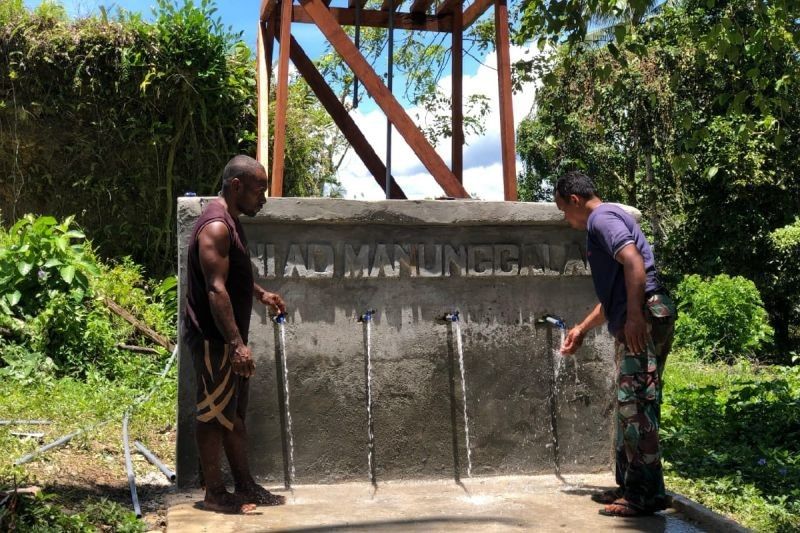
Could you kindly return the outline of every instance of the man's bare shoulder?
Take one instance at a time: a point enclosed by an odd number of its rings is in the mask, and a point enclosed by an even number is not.
[[[223,239],[227,240],[229,236],[229,230],[227,225],[222,220],[214,220],[207,223],[199,232],[199,236],[209,238],[213,240]]]

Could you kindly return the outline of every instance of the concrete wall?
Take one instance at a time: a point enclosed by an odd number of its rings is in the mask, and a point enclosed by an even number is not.
[[[452,325],[439,320],[447,311],[460,311],[473,475],[553,472],[557,460],[561,471],[592,471],[609,467],[611,455],[612,340],[604,330],[591,333],[575,358],[553,358],[552,349],[560,343],[560,332],[534,323],[544,313],[557,313],[570,325],[581,319],[596,302],[585,259],[585,235],[568,227],[553,204],[458,201],[412,201],[364,202],[344,200],[271,198],[257,218],[242,218],[260,285],[283,296],[289,306],[286,339],[296,483],[368,479],[365,326],[356,319],[368,309],[376,309],[372,330],[372,379],[375,474],[378,480],[417,477],[466,477],[467,461],[460,375]],[[251,461],[255,474],[263,481],[284,480],[286,459],[282,435],[286,429],[278,402],[279,374],[276,370],[276,327],[265,315],[264,306],[254,304],[250,337],[258,368],[252,382],[248,420]],[[194,483],[198,463],[194,440],[194,375],[188,351],[181,346],[177,470],[181,486]],[[206,198],[180,198],[178,214],[181,289],[185,286],[186,240]]]

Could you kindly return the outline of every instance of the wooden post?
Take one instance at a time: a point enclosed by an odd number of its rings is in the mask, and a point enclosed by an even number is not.
[[[272,172],[271,179],[271,196],[280,198],[283,194],[283,181],[285,149],[286,117],[288,101],[289,55],[290,42],[289,38],[292,14],[292,0],[282,0],[280,26],[279,34],[281,38],[279,57],[275,117],[275,125]]]
[[[482,16],[494,0],[476,0],[464,11],[463,24],[464,29],[470,27],[476,20]]]
[[[463,184],[463,146],[464,142],[463,123],[463,29],[462,25],[463,11],[463,5],[460,0],[453,6],[452,60],[452,94],[451,98],[452,112],[452,146],[451,150],[452,160],[451,168],[456,179]]]
[[[257,50],[257,136],[256,159],[267,169],[269,165],[269,98],[271,67],[268,63],[268,53],[271,58],[271,39],[267,37],[266,23],[260,21],[258,25]]]
[[[353,148],[356,153],[381,187],[385,188],[386,167],[383,163],[359,128],[321,74],[296,40],[292,36],[290,52],[292,62],[308,84]],[[406,195],[392,178],[391,183],[391,199],[406,199]]]
[[[363,56],[355,47],[352,41],[339,24],[332,16],[322,0],[301,0],[303,7],[332,45],[360,80],[392,123],[447,195],[466,199],[468,194],[405,111]]]
[[[515,165],[515,144],[511,86],[510,52],[507,5],[506,0],[495,0],[495,23],[500,116],[501,147],[504,193],[505,201],[517,201],[517,185]]]

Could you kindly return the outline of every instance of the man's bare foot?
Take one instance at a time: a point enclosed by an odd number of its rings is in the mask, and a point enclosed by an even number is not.
[[[244,501],[262,505],[276,506],[285,504],[286,500],[284,496],[273,494],[256,483],[252,483],[243,490],[237,490],[235,495],[239,495]]]
[[[203,508],[210,511],[228,514],[248,514],[256,511],[256,505],[249,502],[245,503],[237,496],[226,491],[225,493],[212,494],[207,492],[202,504]]]

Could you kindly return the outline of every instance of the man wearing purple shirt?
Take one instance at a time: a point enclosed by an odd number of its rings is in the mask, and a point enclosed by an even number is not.
[[[651,248],[635,219],[618,205],[601,202],[590,177],[573,170],[559,178],[555,190],[555,202],[572,228],[587,230],[587,253],[598,303],[582,322],[569,331],[561,350],[564,355],[573,354],[582,344],[587,331],[608,321],[608,331],[616,338],[617,412],[616,480],[619,487],[593,496],[593,500],[606,504],[599,513],[610,516],[637,516],[649,514],[667,508],[658,433],[660,417],[661,379],[674,332],[675,309],[658,277]]]

